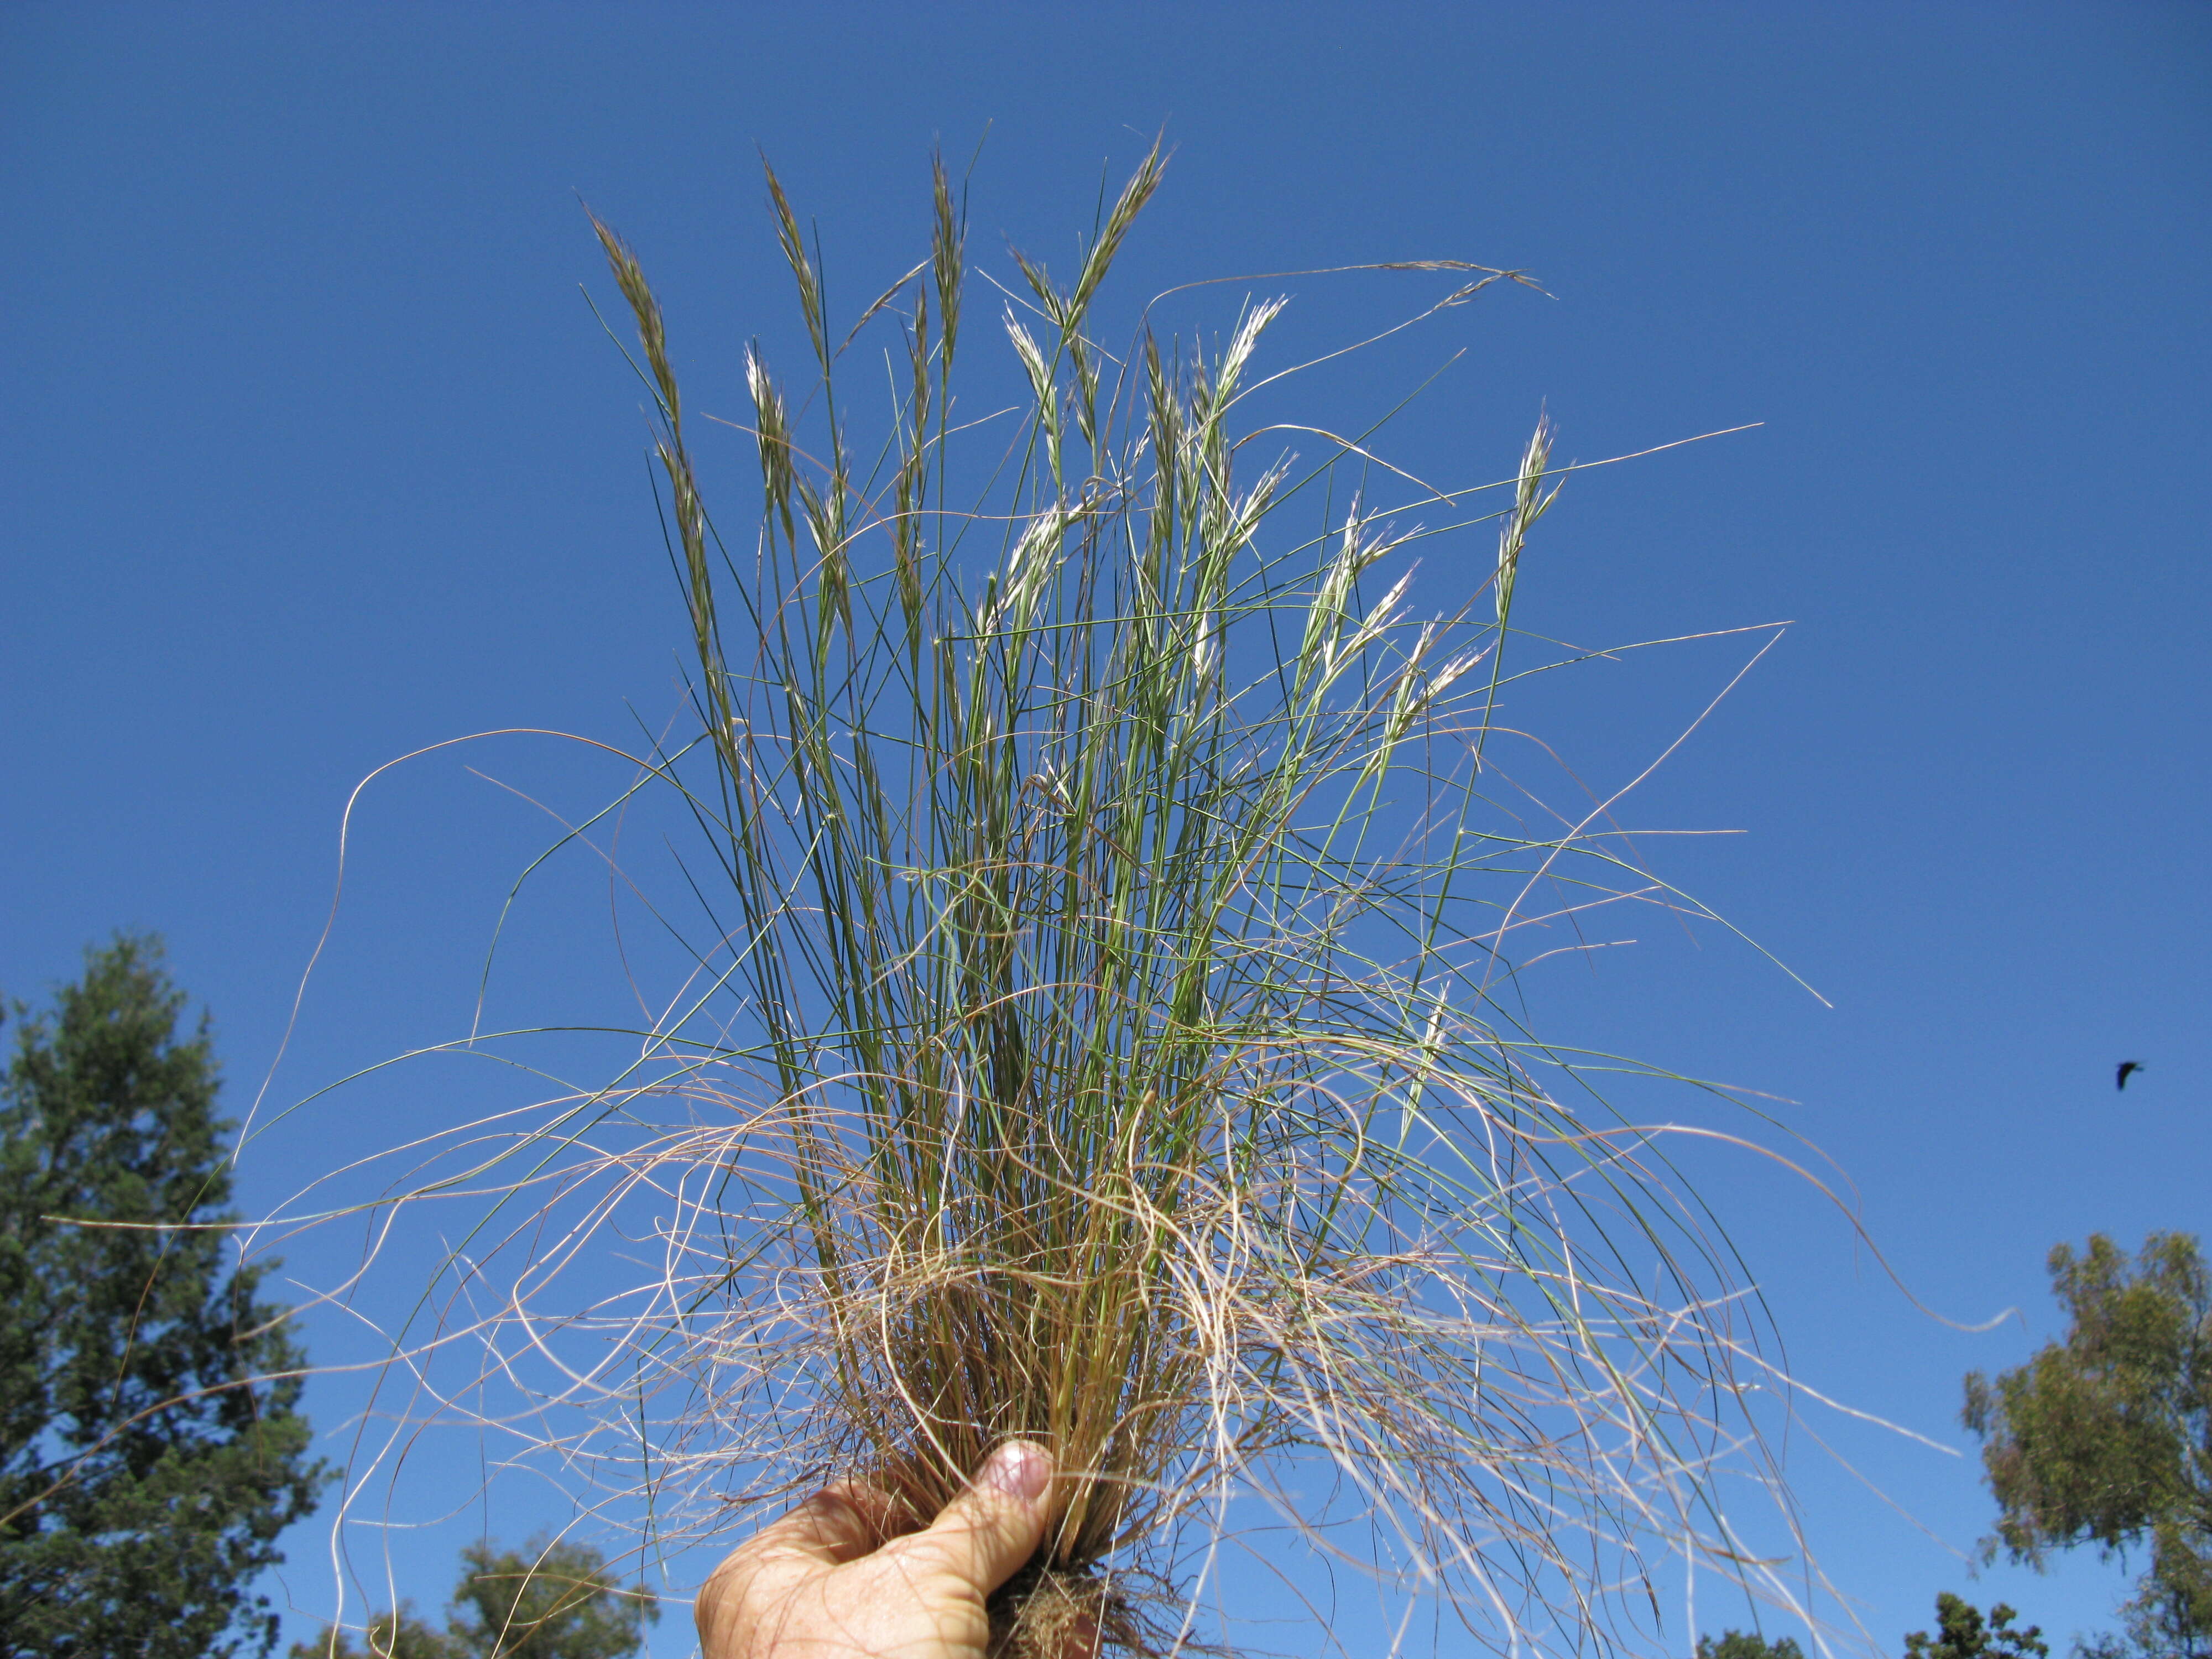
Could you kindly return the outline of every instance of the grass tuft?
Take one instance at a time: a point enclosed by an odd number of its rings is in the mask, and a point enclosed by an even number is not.
[[[1324,1554],[1442,1601],[1485,1644],[1580,1650],[1653,1628],[1667,1575],[1690,1570],[1802,1607],[1780,1564],[1749,1547],[1719,1494],[1731,1475],[1773,1497],[1785,1540],[1796,1526],[1755,1404],[1775,1384],[1730,1248],[1650,1130],[1625,1122],[1589,1085],[1615,1062],[1546,1048],[1499,1000],[1534,890],[1559,892],[1559,920],[1622,895],[1672,902],[1593,814],[1533,828],[1491,752],[1510,672],[1512,605],[1532,532],[1559,494],[1547,416],[1508,477],[1375,511],[1368,492],[1403,477],[1358,437],[1247,412],[1293,395],[1292,370],[1260,371],[1285,298],[1249,298],[1210,354],[1158,337],[1149,307],[1117,350],[1097,330],[1113,266],[1164,176],[1155,145],[1093,229],[1070,288],[1021,254],[1004,314],[1022,405],[994,427],[956,420],[953,366],[969,277],[964,197],[933,162],[924,253],[834,350],[820,262],[772,168],[766,189],[814,362],[805,397],[788,396],[757,343],[744,357],[759,508],[728,538],[705,505],[663,314],[629,246],[592,221],[637,334],[670,545],[690,619],[691,743],[655,746],[639,778],[673,785],[707,851],[685,869],[712,928],[635,1069],[526,1130],[485,1126],[471,1177],[528,1157],[492,1209],[535,1192],[543,1205],[503,1232],[487,1218],[455,1250],[473,1285],[502,1249],[522,1260],[501,1304],[459,1325],[507,1383],[551,1340],[536,1308],[592,1239],[644,1214],[659,1267],[556,1323],[598,1357],[568,1361],[534,1413],[589,1409],[599,1426],[536,1442],[647,1502],[663,1541],[714,1533],[799,1487],[841,1475],[872,1480],[923,1522],[1009,1437],[1046,1442],[1060,1466],[1047,1542],[997,1608],[1001,1652],[1057,1659],[1069,1628],[1099,1629],[1108,1649],[1153,1656],[1194,1645],[1204,1546],[1268,1510]],[[873,462],[847,448],[839,363],[864,331],[887,333],[885,419]],[[1418,605],[1413,550],[1495,526],[1496,564],[1434,614]],[[1349,268],[1444,274],[1455,284],[1424,318],[1522,274],[1440,259]],[[1322,453],[1254,457],[1289,432]]]

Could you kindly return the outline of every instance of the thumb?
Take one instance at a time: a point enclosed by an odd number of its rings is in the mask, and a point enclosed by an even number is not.
[[[965,1583],[979,1598],[986,1598],[1029,1559],[1042,1539],[1047,1523],[1046,1498],[1054,1470],[1053,1455],[1035,1442],[1014,1441],[1000,1446],[988,1458],[969,1489],[948,1503],[928,1529],[898,1540],[902,1552]]]

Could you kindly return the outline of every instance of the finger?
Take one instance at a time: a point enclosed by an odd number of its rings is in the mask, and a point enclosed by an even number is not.
[[[890,1548],[963,1581],[980,1597],[987,1597],[1029,1559],[1043,1537],[1047,1522],[1046,1498],[1054,1473],[1052,1454],[1034,1443],[1018,1441],[1001,1445],[988,1457],[969,1489],[947,1504],[927,1529],[899,1540]]]
[[[887,1494],[859,1482],[840,1482],[813,1496],[741,1546],[732,1559],[800,1556],[825,1565],[836,1566],[870,1553],[884,1541],[896,1511],[896,1502]]]
[[[703,1654],[737,1652],[735,1633],[743,1607],[766,1576],[769,1578],[807,1578],[868,1553],[880,1544],[896,1511],[890,1496],[859,1482],[843,1482],[819,1492],[737,1547],[714,1569],[696,1598],[694,1612]]]

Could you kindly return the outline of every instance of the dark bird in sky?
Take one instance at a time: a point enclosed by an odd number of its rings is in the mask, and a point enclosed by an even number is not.
[[[2116,1087],[2124,1091],[2130,1074],[2145,1068],[2140,1061],[2127,1060],[2120,1063],[2117,1068]]]

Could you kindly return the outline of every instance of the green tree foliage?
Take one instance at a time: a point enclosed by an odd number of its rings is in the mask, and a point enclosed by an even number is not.
[[[456,1587],[445,1633],[434,1632],[404,1607],[376,1616],[365,1632],[366,1647],[356,1647],[344,1633],[329,1627],[311,1641],[294,1644],[291,1659],[629,1659],[644,1646],[644,1625],[659,1618],[658,1604],[649,1590],[623,1589],[598,1551],[586,1545],[538,1537],[519,1550],[499,1550],[488,1541],[470,1545],[460,1553],[464,1575]]]
[[[2066,1335],[1991,1382],[1977,1371],[1966,1377],[1965,1423],[1984,1438],[1984,1465],[2002,1513],[1987,1551],[2041,1565],[2050,1551],[2092,1543],[2106,1557],[2147,1548],[2149,1561],[2134,1598],[2123,1607],[2130,1638],[2110,1650],[2198,1659],[2212,1652],[2212,1282],[2196,1238],[2181,1233],[2152,1233],[2133,1261],[2106,1237],[2094,1234],[2081,1255],[2062,1243],[2048,1259],[2055,1292],[2071,1316]]]
[[[1728,1629],[1717,1638],[1708,1636],[1701,1637],[1695,1648],[1696,1659],[1805,1659],[1801,1646],[1795,1639],[1787,1638],[1771,1643],[1758,1632],[1746,1632]]]
[[[362,1644],[356,1646],[344,1632],[329,1626],[311,1642],[295,1643],[290,1650],[291,1659],[461,1659],[465,1651],[456,1639],[431,1627],[414,1616],[411,1605],[404,1604],[397,1611],[380,1613],[368,1624]]]
[[[643,1646],[645,1622],[658,1618],[657,1602],[644,1589],[625,1592],[599,1553],[586,1545],[532,1539],[521,1552],[495,1552],[488,1541],[471,1545],[461,1553],[465,1575],[454,1592],[459,1614],[450,1624],[473,1659],[626,1659]]]
[[[1910,1632],[1905,1638],[1905,1659],[2047,1659],[2049,1650],[2038,1626],[2014,1629],[2016,1610],[2002,1602],[1993,1606],[1986,1620],[1979,1610],[1956,1595],[1942,1591],[1936,1597],[1938,1627],[1933,1635],[1925,1632]]]
[[[51,1013],[20,1018],[13,1060],[0,1084],[0,1655],[44,1659],[195,1659],[270,1650],[276,1619],[248,1589],[255,1575],[278,1560],[277,1534],[313,1508],[325,1470],[307,1455],[309,1425],[295,1409],[304,1360],[280,1307],[258,1299],[267,1264],[225,1267],[231,1184],[221,1141],[232,1126],[214,1114],[219,1078],[205,1020],[188,1041],[175,1035],[184,999],[167,979],[158,940],[124,938],[88,953],[82,981],[62,989]]]

